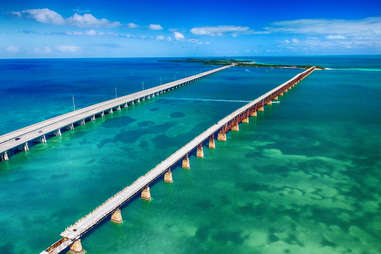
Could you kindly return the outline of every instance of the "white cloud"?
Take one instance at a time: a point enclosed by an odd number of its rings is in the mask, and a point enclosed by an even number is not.
[[[128,23],[127,26],[130,28],[136,28],[139,26],[137,24],[130,22],[132,23]]]
[[[74,53],[80,50],[81,49],[77,46],[71,45],[61,45],[57,47],[58,50],[65,53]]]
[[[91,14],[87,13],[81,15],[76,13],[71,17],[65,19],[58,13],[54,11],[47,8],[41,9],[30,9],[19,11],[10,12],[14,15],[20,17],[29,18],[41,23],[60,25],[67,24],[73,25],[81,27],[101,27],[99,26],[108,27],[113,27],[121,25],[119,21],[112,22],[107,19],[103,18],[98,19]]]
[[[199,45],[208,45],[211,43],[209,41],[205,42],[195,39],[188,39],[188,42],[193,43]]]
[[[11,45],[7,47],[6,48],[5,50],[10,53],[16,53],[20,51],[18,50],[20,50],[17,46]]]
[[[158,35],[156,38],[156,40],[163,40],[166,38],[162,35]]]
[[[183,34],[179,32],[176,31],[173,33],[176,40],[181,40],[185,38]]]
[[[65,23],[64,19],[61,15],[54,11],[47,8],[42,8],[44,9],[30,9],[19,11],[12,12],[12,14],[17,16],[20,17],[24,17],[29,18],[41,23],[52,24],[61,25]]]
[[[381,17],[370,17],[365,19],[353,20],[339,20],[317,19],[304,19],[285,21],[276,22],[266,29],[270,31],[277,32],[283,32],[301,34],[321,34],[350,35],[381,35]]]
[[[250,30],[250,28],[246,26],[208,26],[204,27],[199,27],[193,28],[189,31],[194,34],[199,35],[219,36],[221,36],[225,33],[233,33],[236,35],[241,32],[246,32]]]
[[[120,22],[112,22],[107,19],[103,18],[99,19],[95,17],[91,14],[85,14],[81,15],[76,13],[71,17],[67,18],[67,23],[81,27],[97,27],[101,26],[108,27],[115,27],[120,25]]]
[[[340,39],[345,39],[346,37],[342,35],[330,35],[326,36],[327,39],[338,40],[336,39],[342,40]]]
[[[151,30],[162,30],[163,28],[161,25],[157,24],[150,24],[149,27]]]
[[[40,54],[48,54],[52,52],[52,49],[50,47],[46,46],[42,48],[35,48],[34,51],[35,53]]]
[[[80,36],[85,35],[89,36],[104,35],[104,33],[102,32],[98,32],[94,30],[90,29],[92,30],[82,31],[72,31],[66,32],[66,35],[75,35]]]

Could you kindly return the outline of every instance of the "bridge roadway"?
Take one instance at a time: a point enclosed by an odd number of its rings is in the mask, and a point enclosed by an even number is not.
[[[235,66],[232,64],[211,70],[188,77],[161,85],[124,96],[102,102],[52,118],[40,122],[0,136],[0,160],[8,160],[10,156],[7,152],[16,148],[25,150],[25,144],[28,150],[28,142],[38,139],[44,139],[43,142],[47,140],[45,135],[55,133],[60,134],[62,128],[70,128],[70,126],[80,122],[93,117],[93,119],[101,114],[109,112],[120,107],[127,106],[133,102],[138,102],[143,99],[153,97],[162,93],[189,83],[190,82],[214,73]]]
[[[154,181],[168,171],[172,167],[176,165],[180,161],[185,158],[196,148],[203,144],[212,137],[213,139],[218,132],[227,131],[227,127],[239,123],[244,117],[248,117],[250,112],[255,112],[266,104],[271,104],[272,100],[282,94],[295,85],[315,70],[314,66],[295,76],[291,79],[259,97],[233,112],[219,121],[178,150],[134,182],[117,193],[95,209],[90,213],[83,217],[72,225],[68,227],[60,234],[63,238],[55,244],[58,245],[53,247],[53,245],[41,254],[52,253],[57,253],[79,239],[88,231],[126,203],[130,199],[141,192]],[[61,240],[62,244],[58,244]]]

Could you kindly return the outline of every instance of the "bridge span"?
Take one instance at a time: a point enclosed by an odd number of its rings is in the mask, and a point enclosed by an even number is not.
[[[134,93],[99,103],[77,110],[48,119],[0,136],[0,161],[4,161],[9,160],[10,156],[19,151],[28,151],[31,143],[36,142],[46,143],[48,138],[51,136],[61,136],[62,131],[70,129],[74,129],[76,125],[83,125],[88,121],[93,121],[98,117],[102,117],[106,114],[111,114],[116,110],[120,110],[129,106],[165,93],[169,91],[188,84],[201,78],[234,66],[234,64],[221,67],[174,81],[161,85]]]
[[[175,169],[180,162],[183,169],[190,169],[190,165],[189,156],[196,154],[197,157],[204,157],[203,147],[207,146],[211,149],[215,149],[216,140],[223,142],[227,140],[226,132],[231,131],[239,131],[239,123],[249,123],[249,117],[257,117],[257,111],[264,111],[265,105],[271,105],[273,100],[277,100],[301,81],[315,70],[315,67],[311,67],[282,84],[233,112],[222,119],[189,142],[145,174],[107,200],[88,214],[67,228],[60,234],[62,238],[40,254],[56,254],[68,249],[73,253],[81,253],[84,251],[82,247],[81,238],[104,220],[109,219],[115,223],[123,223],[121,208],[130,200],[139,194],[143,200],[151,201],[150,187],[158,178],[163,177],[165,182],[169,183],[173,182],[171,168]]]

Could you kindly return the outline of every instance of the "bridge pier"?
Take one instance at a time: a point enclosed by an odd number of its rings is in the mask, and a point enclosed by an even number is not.
[[[94,114],[91,118],[91,121],[95,121],[96,119],[95,115]]]
[[[47,143],[46,137],[47,136],[43,135],[41,137],[41,143]]]
[[[27,141],[24,145],[23,149],[25,152],[30,150],[29,149],[28,143]]]
[[[279,95],[279,96],[283,96],[284,94],[282,91]]]
[[[226,133],[222,131],[221,130],[218,134],[217,140],[220,141],[226,141],[227,140]]]
[[[275,95],[274,100],[278,100],[279,99],[277,95],[276,97]]]
[[[182,161],[182,168],[186,169],[190,169],[190,163],[188,154],[187,154]]]
[[[258,109],[258,111],[263,112],[264,112],[264,106],[260,106]]]
[[[110,221],[111,219],[111,222],[118,224],[122,224],[123,222],[122,213],[121,215],[121,211],[122,210],[118,209],[114,211],[112,215]]]
[[[234,131],[238,132],[239,130],[239,123],[236,123],[232,128],[231,130]]]
[[[70,124],[69,128],[70,130],[74,130],[74,124],[72,124],[74,123]]]
[[[173,183],[172,173],[170,169],[168,169],[168,170],[164,175],[164,182],[167,183]]]
[[[9,159],[7,152],[4,152],[2,155],[2,160],[4,161],[8,161]]]
[[[249,123],[249,117],[248,116],[246,117],[242,120],[242,123]]]
[[[139,103],[140,103],[140,99],[137,99],[136,102]]]
[[[257,111],[254,111],[250,113],[250,116],[255,117],[257,116]]]
[[[141,193],[141,197],[142,199],[147,201],[151,201],[152,198],[150,192],[150,188],[148,185],[146,188],[145,187]]]
[[[124,104],[124,108],[127,108],[128,106],[128,102],[127,102]]]
[[[121,110],[121,106],[119,104],[117,107],[117,111],[120,111]]]
[[[209,149],[215,149],[215,141],[214,136],[215,135],[209,137]]]
[[[101,117],[103,118],[105,114],[103,110],[101,113]]]
[[[113,108],[112,108],[110,109],[109,110],[109,114],[113,114]]]
[[[136,103],[133,101],[131,101],[131,105],[134,105]]]
[[[62,136],[61,129],[57,129],[55,133],[56,136]]]
[[[85,125],[85,119],[81,120],[80,124],[83,125]]]
[[[196,157],[197,156],[199,158],[204,158],[203,146],[204,145],[200,144],[197,149]]]
[[[70,247],[70,249],[68,253],[71,254],[83,254],[87,252],[83,249],[81,242],[81,239],[79,239],[75,241],[74,242]]]
[[[272,100],[270,100],[266,102],[266,105],[272,105]]]

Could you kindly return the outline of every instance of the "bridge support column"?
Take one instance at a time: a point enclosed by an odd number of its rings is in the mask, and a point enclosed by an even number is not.
[[[29,151],[29,146],[27,141],[24,145],[23,151],[24,149],[25,153],[27,151]]]
[[[288,92],[288,91],[287,87],[284,91],[284,93]]]
[[[170,169],[168,169],[168,170],[164,175],[164,182],[167,183],[173,183],[172,173]]]
[[[217,140],[220,141],[226,141],[227,140],[226,133],[221,131],[218,133],[218,135]]]
[[[95,121],[96,118],[94,114],[91,118],[91,121]]]
[[[209,139],[209,149],[215,149],[215,141],[214,136],[210,136]]]
[[[44,135],[42,136],[41,137],[41,143],[47,143],[46,136]]]
[[[279,95],[279,96],[283,96],[284,94],[282,91]]]
[[[109,108],[109,113],[112,114],[113,114],[113,108],[111,108],[110,110]]]
[[[140,103],[140,99],[136,99],[138,100],[135,102]]]
[[[121,110],[121,106],[119,104],[117,107],[117,111],[120,111]]]
[[[131,101],[131,105],[134,105],[136,103],[133,101]]]
[[[72,123],[69,127],[70,130],[74,130],[74,124]]]
[[[147,201],[151,201],[152,198],[150,192],[150,188],[148,185],[141,193],[141,197],[142,199]]]
[[[127,108],[128,106],[128,102],[127,102],[124,104],[124,108]]]
[[[61,136],[62,135],[61,130],[62,129],[57,129],[55,133],[56,136]]]
[[[258,111],[263,112],[264,110],[264,106],[262,106],[258,108]]]
[[[121,211],[122,210],[118,209],[116,210],[115,210],[111,217],[111,222],[118,224],[122,224],[123,222],[122,213],[121,215]]]
[[[250,116],[255,117],[257,116],[257,112],[255,111],[254,111],[250,113]]]
[[[239,125],[237,122],[232,128],[231,130],[234,131],[238,132],[239,130]]]
[[[266,105],[272,105],[272,100],[270,100],[266,102]]]
[[[275,95],[274,100],[278,100],[279,99],[277,95],[276,97]]]
[[[104,111],[101,113],[101,117],[104,117],[105,114]]]
[[[199,158],[204,158],[203,146],[204,145],[200,144],[197,149],[196,157],[197,156]]]
[[[85,119],[81,120],[81,124],[80,122],[81,125],[85,125]]]
[[[187,154],[182,161],[182,168],[186,169],[190,169],[190,163],[189,159],[188,154]]]
[[[247,117],[243,119],[242,122],[243,123],[249,123],[249,117]]]
[[[84,254],[86,252],[83,248],[81,243],[81,239],[79,239],[75,241],[70,247],[70,249],[68,253],[73,254]]]
[[[152,98],[151,97],[149,94],[147,97],[148,100]]]
[[[2,160],[6,161],[10,160],[9,159],[7,152],[4,152],[2,155]]]

